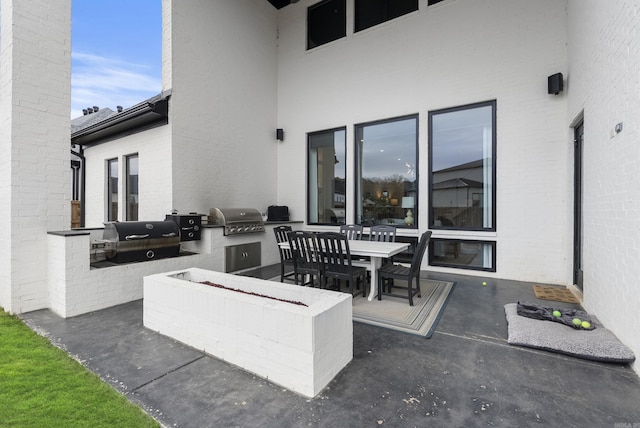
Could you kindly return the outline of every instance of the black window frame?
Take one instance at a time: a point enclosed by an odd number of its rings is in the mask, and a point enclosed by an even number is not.
[[[468,104],[442,109],[431,111],[428,114],[428,136],[429,144],[428,167],[428,225],[429,229],[455,230],[467,231],[493,232],[497,231],[497,144],[497,100],[492,100]],[[460,111],[484,107],[491,106],[492,134],[492,159],[491,172],[492,176],[491,199],[491,227],[470,227],[464,228],[459,226],[437,225],[433,207],[433,193],[434,189],[433,168],[433,117],[438,114],[450,113]]]
[[[306,49],[310,50],[342,38],[346,38],[346,28],[347,24],[346,13],[346,0],[325,0],[312,5],[307,8],[307,32]],[[338,10],[335,22],[328,19],[332,5]],[[333,29],[331,25],[335,26]]]
[[[412,210],[414,221],[413,225],[396,225],[396,227],[404,229],[419,229],[420,195],[419,187],[420,179],[419,155],[420,149],[420,117],[419,113],[415,113],[405,115],[355,124],[353,137],[354,139],[354,163],[354,191],[355,223],[367,227],[373,225],[360,219],[359,202],[362,197],[359,190],[360,185],[359,183],[362,179],[362,174],[358,152],[358,140],[359,133],[358,128],[363,127],[401,121],[411,119],[415,119],[415,136],[416,140],[415,145],[415,172],[414,207]]]
[[[416,11],[420,8],[418,0],[354,0],[354,32],[359,32]]]
[[[496,257],[497,251],[497,245],[496,241],[488,240],[480,240],[456,238],[435,238],[431,237],[428,249],[428,262],[429,266],[440,267],[444,267],[469,270],[491,272],[497,272],[497,267]],[[484,267],[471,265],[439,262],[434,260],[436,245],[440,243],[455,245],[469,243],[467,244],[473,244],[490,245],[491,249],[491,267]]]
[[[347,126],[341,126],[307,133],[306,154],[306,220],[308,225],[333,226],[338,226],[345,223],[345,219],[340,222],[336,216],[336,222],[326,222],[312,221],[311,216],[311,208],[310,199],[311,195],[309,190],[311,176],[309,169],[310,156],[312,147],[311,146],[311,140],[313,136],[322,134],[335,133],[340,131],[344,132],[344,162],[345,174],[344,178],[345,200],[344,205],[345,218],[347,216],[348,201],[346,197],[346,193],[348,178],[348,162],[347,143],[346,139],[347,133]]]

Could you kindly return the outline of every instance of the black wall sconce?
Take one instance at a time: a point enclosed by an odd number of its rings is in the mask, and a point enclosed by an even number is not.
[[[556,73],[548,77],[548,94],[552,94],[556,95],[563,91],[563,73]]]
[[[277,128],[276,131],[276,139],[280,141],[283,141],[284,137],[284,130],[281,128]]]

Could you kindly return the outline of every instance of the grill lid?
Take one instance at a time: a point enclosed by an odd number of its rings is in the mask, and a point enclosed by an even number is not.
[[[251,208],[211,208],[209,218],[211,224],[224,226],[224,234],[226,235],[242,233],[265,232],[264,223],[261,213],[257,209]]]

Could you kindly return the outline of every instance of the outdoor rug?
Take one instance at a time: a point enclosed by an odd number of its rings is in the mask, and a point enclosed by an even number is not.
[[[414,306],[409,305],[408,299],[397,298],[389,296],[382,296],[382,300],[377,300],[377,297],[371,302],[361,296],[353,298],[353,321],[373,325],[428,338],[432,335],[443,312],[454,287],[454,282],[440,281],[421,279],[421,298],[414,297]],[[402,286],[403,281],[395,280]]]
[[[533,288],[536,298],[540,299],[547,300],[579,304],[580,302],[570,290],[566,288],[560,287],[552,287],[548,286],[534,285]]]
[[[517,303],[505,304],[505,312],[508,325],[508,344],[513,345],[534,348],[568,355],[583,359],[606,362],[625,363],[635,361],[635,354],[627,347],[609,330],[603,327],[595,317],[584,312],[580,312],[576,315],[590,320],[595,330],[577,330],[560,323],[523,317],[517,314]]]

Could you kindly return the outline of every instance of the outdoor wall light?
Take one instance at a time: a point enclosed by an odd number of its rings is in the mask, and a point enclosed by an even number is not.
[[[282,141],[283,141],[284,137],[284,130],[281,128],[277,128],[276,131],[276,136],[277,140]]]
[[[548,94],[552,94],[556,95],[563,91],[563,73],[556,73],[548,77]]]

